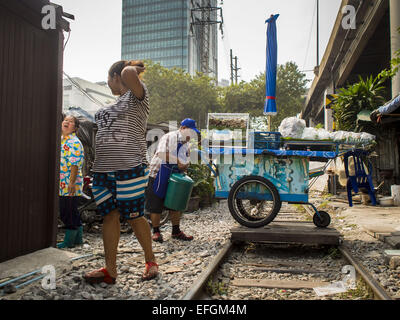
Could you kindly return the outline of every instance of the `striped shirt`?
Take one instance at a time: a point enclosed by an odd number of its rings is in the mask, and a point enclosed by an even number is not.
[[[93,169],[94,172],[113,172],[119,170],[128,170],[143,164],[148,165],[147,156],[146,130],[149,111],[149,105],[148,90],[142,82],[144,89],[144,98],[140,100],[129,90],[123,95],[119,97],[116,103],[99,110],[95,115],[95,119],[98,129],[96,136],[96,144],[95,157]]]

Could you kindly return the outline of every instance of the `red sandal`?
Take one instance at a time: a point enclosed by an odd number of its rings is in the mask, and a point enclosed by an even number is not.
[[[193,240],[193,236],[188,236],[183,232],[181,231],[177,234],[172,234],[172,238],[175,239],[186,241],[190,241]]]
[[[147,281],[155,278],[158,276],[158,264],[154,262],[146,262],[145,265],[145,271],[142,275],[142,279],[143,281]],[[156,267],[157,269],[157,271],[154,273],[150,274],[149,272],[152,267]]]
[[[99,277],[89,276],[85,275],[84,277],[85,281],[89,283],[90,284],[98,284],[103,282],[109,284],[115,284],[116,280],[116,278],[110,276],[108,272],[105,268],[100,268],[102,269],[95,270],[92,272],[102,272],[103,274],[104,275]]]

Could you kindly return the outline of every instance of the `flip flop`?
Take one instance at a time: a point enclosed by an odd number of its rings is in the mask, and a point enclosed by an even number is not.
[[[158,232],[156,232],[152,237],[152,239],[153,241],[163,243],[163,239],[162,235]]]
[[[175,239],[186,241],[190,241],[193,240],[193,236],[188,236],[183,232],[182,231],[177,234],[172,234],[172,238]]]
[[[108,272],[105,268],[100,268],[102,269],[95,270],[91,272],[99,272],[103,273],[103,276],[98,277],[90,276],[85,275],[84,277],[85,281],[91,284],[98,284],[103,282],[109,284],[115,284],[116,280],[116,278],[110,276]]]
[[[145,273],[143,273],[141,278],[142,278],[143,281],[147,281],[155,278],[158,276],[158,264],[154,262],[146,262],[145,265]],[[156,267],[157,269],[157,271],[154,273],[150,274],[149,272],[152,267]]]

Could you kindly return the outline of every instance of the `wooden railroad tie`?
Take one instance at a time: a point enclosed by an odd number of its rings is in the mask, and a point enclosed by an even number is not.
[[[234,286],[243,287],[254,287],[269,288],[292,289],[312,289],[318,287],[322,287],[330,284],[326,282],[291,280],[280,280],[258,279],[235,279],[230,282],[230,285]]]

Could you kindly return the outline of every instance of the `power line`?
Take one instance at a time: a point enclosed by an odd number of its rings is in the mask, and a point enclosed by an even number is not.
[[[312,30],[313,30],[315,14],[316,12],[317,2],[315,2],[314,4],[313,15],[310,30],[309,34],[309,38],[308,42],[307,49],[303,66],[303,69],[305,69],[305,67],[307,60],[310,46],[312,34]]]
[[[71,30],[69,30],[68,33],[68,37],[63,47],[63,51],[64,51],[68,42],[70,38]]]
[[[104,104],[95,98],[93,97],[84,89],[74,80],[64,71],[63,72],[64,74],[68,79],[71,83],[73,85],[87,97],[93,102],[97,104],[102,107],[104,107]]]

